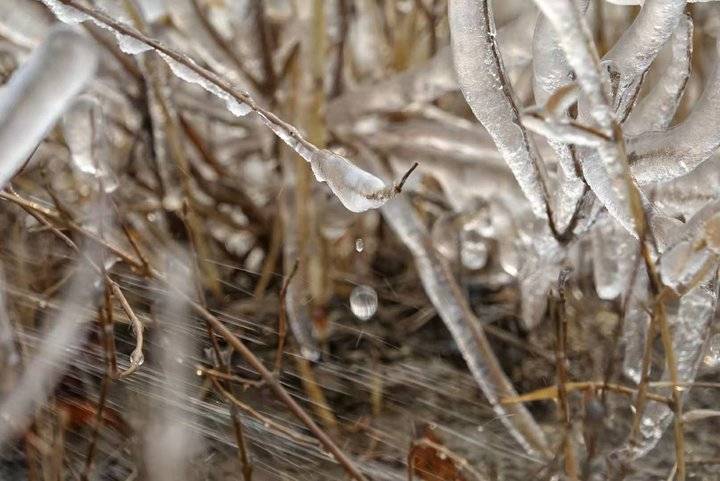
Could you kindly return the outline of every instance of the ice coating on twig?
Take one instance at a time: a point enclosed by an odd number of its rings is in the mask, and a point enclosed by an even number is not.
[[[521,404],[504,405],[499,402],[501,398],[517,396],[514,388],[503,372],[481,327],[477,318],[472,312],[446,261],[433,246],[430,236],[407,199],[400,197],[384,205],[381,210],[384,218],[412,253],[425,291],[449,330],[458,346],[473,376],[500,419],[514,438],[528,453],[544,456],[548,454],[548,447],[544,434],[525,407]],[[379,169],[381,164],[367,152],[365,158],[372,167]]]
[[[44,42],[18,70],[0,93],[0,149],[3,153],[0,163],[0,186],[4,186],[29,158],[35,149],[65,110],[73,99],[94,75],[97,62],[97,53],[94,46],[83,36],[66,28],[56,28],[49,35]]]
[[[24,47],[33,48],[46,36],[51,27],[50,19],[45,14],[43,7],[39,4],[35,2],[15,1],[5,1],[0,4],[0,35]]]
[[[248,93],[237,91],[221,78],[201,67],[192,60],[173,50],[98,11],[74,3],[74,0],[43,0],[61,20],[72,23],[90,20],[120,35],[130,37],[156,51],[168,64],[174,74],[185,81],[196,84],[222,100],[230,112],[237,116],[243,116],[253,111],[258,114],[263,122],[279,137],[307,161],[313,165],[313,172],[327,173],[323,179],[349,210],[359,212],[379,206],[399,191],[395,188],[386,186],[374,176],[366,172],[362,172],[349,161],[340,162],[336,156],[325,153],[300,136],[295,128],[284,122],[272,113],[258,106]],[[378,181],[384,186],[380,189],[366,190],[358,190],[380,185]],[[322,164],[327,160],[331,164],[325,168]],[[142,49],[134,48],[136,52]]]
[[[713,283],[700,285],[696,287],[681,298],[677,314],[672,318],[673,338],[673,348],[676,354],[676,365],[679,380],[684,383],[694,383],[699,365],[703,344],[710,324],[714,318],[717,300],[717,288]],[[631,448],[631,455],[635,458],[642,457],[654,448],[673,419],[673,411],[666,405],[658,403],[652,403],[647,409],[640,424],[641,440]],[[662,379],[667,382],[670,378],[669,371],[665,369]]]
[[[624,31],[622,36],[605,56],[604,60],[612,64],[619,75],[618,96],[615,103],[621,112],[625,109],[625,105],[630,103],[640,85],[640,80],[660,50],[671,36],[678,22],[683,16],[686,0],[646,0],[630,27]]]
[[[193,69],[181,63],[164,53],[158,52],[162,59],[167,63],[174,75],[187,82],[195,84],[224,101],[227,109],[234,115],[239,116],[245,116],[253,110],[247,104],[239,101],[214,83],[209,81],[201,76]],[[198,69],[201,68],[195,64],[194,66]]]
[[[391,196],[391,192],[387,190],[384,182],[375,176],[357,167],[342,156],[327,150],[317,150],[311,157],[310,164],[317,180],[326,182],[332,190],[346,207],[353,212],[361,212],[380,207]]]
[[[633,175],[639,184],[645,184],[653,182],[665,182],[689,173],[709,158],[720,147],[720,135],[717,126],[720,121],[720,62],[716,61],[714,71],[708,80],[701,96],[688,116],[683,122],[665,132],[648,132],[633,139],[628,143],[629,155]]]
[[[536,149],[520,121],[515,98],[504,72],[495,36],[494,20],[488,1],[454,0],[448,4],[448,15],[450,24],[453,59],[461,90],[476,117],[492,137],[499,151],[508,164],[537,217],[547,217],[549,200],[546,184],[546,175],[543,164],[538,160]]]
[[[328,123],[332,125],[346,122],[370,113],[400,111],[413,104],[422,104],[430,102],[447,93],[459,89],[453,62],[450,45],[439,49],[432,58],[420,65],[381,81],[361,85],[356,89],[335,99],[329,104],[327,113]],[[497,43],[505,68],[524,67],[531,60],[530,50],[532,27],[537,16],[537,12],[528,12],[497,31]]]
[[[580,118],[591,117],[597,122],[600,132],[612,140],[597,147],[597,165],[591,167],[595,180],[595,187],[590,181],[587,171],[588,167],[583,159],[582,168],[589,185],[614,217],[627,229],[635,235],[644,230],[644,219],[639,194],[630,177],[624,149],[624,143],[606,94],[606,80],[601,73],[600,61],[585,20],[572,0],[536,0],[537,5],[553,26],[568,63],[574,71],[577,83],[584,95],[588,105],[589,112]]]

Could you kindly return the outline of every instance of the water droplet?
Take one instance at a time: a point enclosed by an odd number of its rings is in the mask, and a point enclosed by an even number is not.
[[[357,252],[362,252],[364,249],[364,241],[362,238],[358,238],[355,242],[355,248]]]
[[[361,285],[354,288],[350,296],[350,304],[353,314],[361,320],[365,321],[372,317],[376,312],[378,304],[378,298],[375,290],[371,287],[365,285]]]
[[[136,366],[140,366],[143,365],[144,361],[144,356],[142,352],[140,351],[133,351],[130,356],[130,360],[132,365]]]
[[[197,369],[196,371],[196,375],[198,376],[202,376],[203,375],[203,371],[201,369]]]

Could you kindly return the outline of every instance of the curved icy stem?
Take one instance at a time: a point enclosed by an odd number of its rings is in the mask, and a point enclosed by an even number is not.
[[[533,70],[534,76],[533,89],[536,105],[544,105],[557,92],[568,88],[573,82],[573,73],[571,68],[568,64],[553,27],[546,17],[542,16],[537,22],[533,42]],[[553,141],[549,143],[557,154],[560,165],[569,179],[577,178],[576,166],[569,146],[559,141]],[[587,1],[583,0],[580,6],[581,11],[587,9]],[[567,109],[559,114],[564,118],[569,117]]]
[[[520,121],[516,100],[506,77],[495,36],[495,26],[488,0],[451,0],[448,5],[448,10],[453,58],[461,90],[477,119],[481,122],[493,139],[499,151],[506,161],[531,205],[534,214],[539,217],[547,217],[550,202],[544,165],[540,162],[534,145]]]
[[[26,48],[34,48],[46,36],[52,25],[52,18],[47,13],[42,6],[35,2],[9,2],[8,1],[0,3],[0,35],[16,44]]]
[[[673,349],[676,356],[675,365],[678,384],[689,384],[694,382],[699,365],[703,344],[710,324],[714,318],[717,301],[717,290],[716,281],[696,287],[681,298],[677,314],[671,320]],[[675,416],[673,411],[667,404],[653,403],[647,406],[640,425],[640,439],[636,439],[629,449],[629,453],[632,459],[637,459],[648,454],[658,443]],[[666,368],[661,379],[667,382],[671,377],[670,369]],[[667,388],[663,394],[669,394]],[[688,394],[681,394],[681,399]]]
[[[618,96],[616,102],[621,112],[639,87],[643,76],[660,50],[671,36],[682,15],[686,4],[686,0],[646,0],[632,24],[604,57],[604,61],[609,62],[619,75]]]
[[[647,131],[662,131],[668,128],[676,112],[690,75],[691,67],[693,25],[691,17],[686,14],[678,24],[671,40],[672,50],[672,60],[650,92],[633,108],[623,126],[624,133],[628,136],[634,136]]]
[[[0,187],[5,185],[31,156],[33,152],[74,98],[94,75],[97,63],[97,53],[92,43],[79,34],[66,28],[56,28],[48,36],[40,47],[34,51],[27,62],[20,67],[0,93],[0,179]]]
[[[633,175],[640,185],[655,182],[665,182],[689,173],[709,158],[720,146],[720,131],[716,128],[720,120],[720,62],[716,62],[714,72],[708,80],[703,92],[687,118],[681,123],[665,132],[648,132],[628,141],[629,155]]]
[[[421,65],[400,73],[381,81],[362,85],[358,88],[339,97],[328,105],[327,119],[329,125],[339,125],[371,113],[378,113],[400,111],[412,104],[421,104],[431,102],[443,95],[458,89],[458,84],[453,63],[451,48],[447,46],[442,48],[431,58]],[[500,28],[497,33],[497,44],[506,68],[525,67],[531,60],[530,50],[531,36],[537,15],[534,11],[523,15],[511,23]]]
[[[471,310],[446,261],[436,250],[428,233],[409,202],[401,197],[384,205],[381,212],[386,221],[412,253],[425,291],[453,337],[473,376],[500,419],[514,438],[532,455],[549,456],[548,446],[544,434],[528,411],[522,405],[502,405],[500,399],[516,397],[516,391],[502,370],[477,318]],[[372,167],[380,171],[379,162],[369,153],[365,157]]]
[[[623,138],[613,110],[609,105],[601,72],[598,54],[585,20],[572,0],[536,0],[537,5],[553,26],[568,63],[574,71],[577,82],[587,101],[589,110],[588,114],[595,120],[601,132],[611,140],[597,147],[598,156],[588,156],[600,161],[590,168],[597,179],[595,185],[589,180],[585,158],[582,164],[583,171],[590,187],[607,209],[625,228],[638,237],[642,237],[645,226],[644,212],[640,195],[629,174]]]
[[[332,191],[340,198],[346,208],[354,212],[360,212],[378,207],[397,194],[398,190],[391,185],[386,185],[377,177],[356,167],[352,162],[324,149],[320,149],[301,136],[297,129],[258,104],[249,93],[235,89],[229,81],[202,67],[188,57],[127,25],[115,20],[104,13],[87,6],[75,0],[42,0],[61,20],[70,23],[84,22],[90,20],[102,27],[113,31],[120,45],[127,53],[138,54],[150,50],[155,51],[169,66],[173,73],[184,81],[198,85],[213,95],[224,101],[229,111],[237,116],[242,116],[254,111],[263,123],[312,166],[318,180],[327,182]]]

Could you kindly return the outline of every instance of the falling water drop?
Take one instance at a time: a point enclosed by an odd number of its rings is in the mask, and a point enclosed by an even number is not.
[[[376,312],[378,304],[378,300],[376,292],[371,286],[362,285],[354,288],[350,296],[350,304],[353,314],[361,320],[365,321],[372,317]]]
[[[355,248],[357,252],[362,252],[364,249],[364,241],[362,238],[358,238],[355,242]]]

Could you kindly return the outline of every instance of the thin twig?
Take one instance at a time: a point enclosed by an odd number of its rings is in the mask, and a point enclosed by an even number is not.
[[[280,372],[282,367],[282,363],[287,332],[287,317],[286,298],[288,287],[298,270],[299,264],[299,260],[296,260],[289,275],[283,283],[279,296],[278,321],[278,341],[276,351],[275,362],[273,371],[277,376]]]

